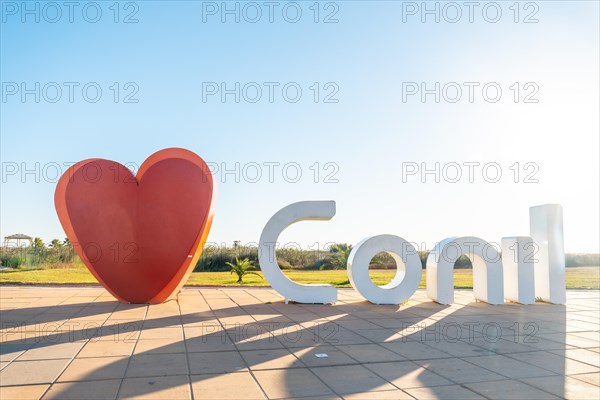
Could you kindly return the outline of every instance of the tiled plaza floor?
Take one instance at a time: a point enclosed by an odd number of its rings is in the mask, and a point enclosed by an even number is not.
[[[125,398],[148,399],[270,399],[293,398],[344,399],[470,399],[479,398],[516,399],[543,399],[554,398],[599,399],[600,391],[599,291],[568,291],[568,306],[538,304],[526,306],[511,304],[493,306],[475,302],[471,291],[456,291],[454,306],[441,306],[428,300],[421,289],[408,302],[400,307],[368,304],[354,290],[339,290],[339,301],[334,305],[284,304],[274,291],[260,288],[232,289],[185,288],[177,300],[154,306],[119,304],[101,288],[33,287],[5,287],[0,287],[1,319],[0,399],[108,399]]]

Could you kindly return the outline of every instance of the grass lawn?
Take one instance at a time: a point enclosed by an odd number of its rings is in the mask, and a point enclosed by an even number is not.
[[[14,271],[0,271],[0,284],[88,284],[97,282],[84,266],[78,265],[73,267],[61,268],[45,268],[36,270]],[[284,273],[291,279],[299,283],[324,283],[331,284],[337,287],[351,287],[345,270],[314,271],[296,270],[285,270]],[[568,289],[600,289],[600,267],[574,267],[566,270],[566,281]],[[186,285],[233,286],[241,286],[236,283],[237,277],[227,272],[194,272],[191,276]],[[454,275],[455,288],[472,288],[472,269],[456,269]],[[395,270],[371,270],[370,274],[374,282],[378,285],[387,284],[395,274]],[[244,286],[269,286],[265,280],[253,275],[249,275],[244,278]],[[425,270],[419,287],[425,288]]]

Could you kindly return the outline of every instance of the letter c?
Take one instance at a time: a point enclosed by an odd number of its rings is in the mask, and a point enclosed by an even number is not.
[[[291,204],[278,211],[266,224],[261,235],[259,245],[259,262],[262,272],[269,283],[286,301],[290,300],[301,303],[333,303],[337,301],[337,288],[327,284],[299,284],[291,280],[283,274],[277,262],[275,251],[278,238],[283,230],[294,223],[306,220],[317,220],[326,221],[331,219],[336,214],[336,206],[335,201],[304,201]]]

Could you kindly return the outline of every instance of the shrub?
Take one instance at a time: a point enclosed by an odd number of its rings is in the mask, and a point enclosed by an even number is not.
[[[227,264],[230,268],[231,274],[236,274],[238,277],[237,283],[242,284],[243,282],[243,277],[246,275],[254,275],[258,276],[262,278],[257,272],[254,272],[255,266],[254,268],[253,262],[246,258],[242,260],[236,257],[235,259],[235,263],[227,262]]]
[[[293,267],[289,262],[284,260],[279,260],[278,258],[278,264],[280,268],[280,269],[285,270],[289,270],[293,268]]]
[[[25,260],[18,256],[11,256],[6,262],[6,266],[10,268],[18,268],[22,265],[23,265]]]

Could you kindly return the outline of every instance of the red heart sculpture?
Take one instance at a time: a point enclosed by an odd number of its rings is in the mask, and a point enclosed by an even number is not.
[[[135,177],[127,167],[116,162],[102,159],[90,159],[79,162],[67,170],[59,180],[55,193],[55,205],[60,222],[77,253],[89,270],[104,287],[121,302],[134,303],[161,303],[177,292],[190,275],[200,256],[211,226],[214,213],[215,188],[212,175],[208,167],[200,157],[185,149],[171,148],[156,152],[144,161]]]

